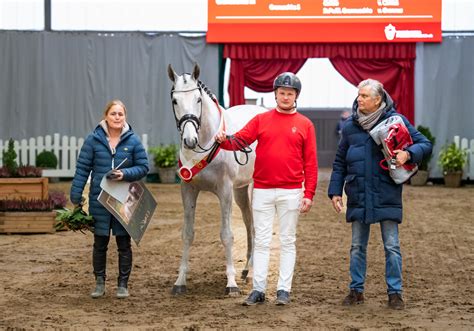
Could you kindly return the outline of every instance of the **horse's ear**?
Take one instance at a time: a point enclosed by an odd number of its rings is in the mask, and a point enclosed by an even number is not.
[[[176,82],[176,80],[178,77],[178,76],[172,67],[170,63],[168,66],[168,75],[170,79],[172,82]]]
[[[195,80],[197,80],[200,74],[200,68],[198,64],[196,63],[195,62],[193,71],[192,75],[192,78]]]

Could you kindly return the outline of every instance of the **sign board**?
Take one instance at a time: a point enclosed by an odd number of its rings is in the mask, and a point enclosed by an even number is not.
[[[147,188],[143,182],[135,182],[115,181],[107,180],[104,175],[100,185],[102,189],[99,195],[98,200],[122,225],[138,246],[151,220],[157,204],[152,194]]]
[[[344,42],[441,42],[441,0],[208,0],[208,22],[207,43],[271,43]]]

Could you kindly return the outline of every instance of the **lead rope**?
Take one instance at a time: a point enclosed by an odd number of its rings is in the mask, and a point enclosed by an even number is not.
[[[233,135],[230,135],[226,136],[233,148],[232,148],[233,153],[236,161],[239,165],[243,166],[247,164],[249,160],[249,155],[253,150],[247,142],[241,138],[239,138]],[[242,152],[245,156],[245,161],[242,163],[240,162],[238,157],[237,152]],[[237,146],[237,150],[233,147]]]

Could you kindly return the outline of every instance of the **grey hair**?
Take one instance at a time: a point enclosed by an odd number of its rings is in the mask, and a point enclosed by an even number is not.
[[[375,97],[380,96],[383,100],[384,93],[383,84],[380,82],[376,80],[372,79],[369,78],[360,82],[358,86],[358,89],[368,86],[370,88],[372,96]]]

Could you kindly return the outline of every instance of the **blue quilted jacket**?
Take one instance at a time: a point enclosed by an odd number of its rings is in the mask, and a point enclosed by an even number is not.
[[[127,161],[119,168],[124,174],[123,180],[130,182],[139,180],[145,176],[149,170],[148,159],[147,154],[138,136],[134,134],[131,128],[122,134],[114,155],[110,149],[105,130],[99,124],[94,132],[87,137],[81,149],[77,163],[75,175],[71,186],[70,197],[72,203],[77,204],[81,202],[83,190],[90,174],[91,180],[89,196],[89,213],[94,217],[95,223],[95,235],[109,236],[111,228],[114,235],[127,235],[126,231],[122,226],[105,207],[103,207],[97,199],[101,190],[100,183],[104,175],[112,169],[113,165],[117,166],[127,157]]]
[[[381,168],[379,164],[384,157],[381,148],[359,124],[357,120],[357,102],[355,101],[353,107],[353,114],[344,125],[341,138],[333,165],[333,169],[328,190],[328,195],[331,200],[333,196],[342,196],[343,187],[348,197],[346,217],[347,222],[357,221],[368,224],[388,220],[402,223],[402,184],[396,184],[390,176],[388,171]],[[422,159],[431,154],[432,148],[431,142],[411,125],[405,117],[397,113],[390,98],[387,93],[384,99],[387,104],[378,123],[389,117],[396,115],[401,116],[413,140],[413,144],[406,149],[410,154],[411,158],[408,163],[420,163]]]

